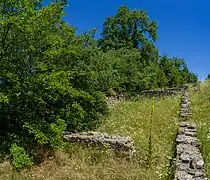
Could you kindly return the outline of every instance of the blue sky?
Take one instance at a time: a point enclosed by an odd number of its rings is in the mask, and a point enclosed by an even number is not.
[[[106,17],[114,15],[117,9],[124,4],[133,9],[142,9],[146,10],[150,18],[158,21],[159,26],[158,33],[158,39],[155,45],[159,48],[160,55],[166,54],[171,57],[174,56],[184,58],[190,70],[198,75],[199,80],[206,78],[207,74],[210,73],[210,9],[209,11],[210,4],[210,0],[204,0],[200,1],[194,0],[68,0],[69,8],[66,9],[67,15],[64,20],[78,28],[78,34],[97,27],[98,31],[97,37],[101,33],[103,22],[105,21]]]

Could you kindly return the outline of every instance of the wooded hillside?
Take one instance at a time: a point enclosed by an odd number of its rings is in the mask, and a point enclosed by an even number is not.
[[[66,2],[61,0],[53,1],[47,6],[42,6],[42,0],[1,0],[0,5],[0,134],[1,150],[13,159],[13,164],[17,169],[30,165],[36,161],[33,149],[38,147],[59,148],[63,143],[62,134],[64,130],[73,132],[78,131],[94,129],[101,123],[108,112],[105,96],[114,95],[118,93],[133,95],[137,94],[144,90],[158,88],[174,87],[197,82],[197,76],[190,72],[184,60],[176,57],[159,56],[158,51],[154,44],[158,36],[158,25],[156,21],[150,19],[144,10],[132,10],[125,6],[119,8],[115,16],[107,18],[104,23],[101,39],[95,39],[95,29],[80,35],[75,34],[75,28],[64,21]]]

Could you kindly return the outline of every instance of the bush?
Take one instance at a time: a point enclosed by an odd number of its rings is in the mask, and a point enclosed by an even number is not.
[[[92,92],[90,93],[72,88],[70,85],[67,72],[54,72],[49,75],[45,74],[35,75],[26,78],[20,82],[20,81],[13,82],[14,86],[8,90],[9,89],[2,89],[1,95],[0,110],[1,117],[0,118],[0,129],[1,135],[5,135],[10,137],[9,141],[11,144],[16,143],[26,149],[32,144],[37,143],[41,145],[56,148],[61,146],[63,141],[63,130],[74,131],[79,131],[93,129],[101,122],[102,118],[107,112],[107,107],[104,96],[97,92]],[[15,166],[19,167],[19,161]]]
[[[23,147],[21,147],[15,144],[12,144],[11,146],[10,153],[11,151],[11,155],[13,162],[12,160],[12,164],[16,169],[20,169],[24,167],[32,165],[33,163],[31,159],[26,153]]]

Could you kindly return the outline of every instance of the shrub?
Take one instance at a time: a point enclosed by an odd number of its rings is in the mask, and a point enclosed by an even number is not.
[[[24,167],[32,165],[33,163],[30,157],[28,156],[30,155],[27,155],[23,147],[21,147],[15,144],[12,144],[11,146],[10,153],[11,151],[12,161],[13,159],[12,163],[13,165],[16,169],[20,169]]]
[[[25,78],[20,84],[20,81],[13,82],[14,86],[8,90],[2,90],[0,106],[0,112],[1,116],[0,119],[1,125],[0,130],[1,134],[10,137],[9,143],[16,143],[27,149],[30,144],[37,143],[41,145],[56,148],[61,146],[63,141],[62,135],[64,130],[73,131],[79,131],[93,129],[99,124],[102,119],[102,116],[107,113],[107,107],[104,96],[97,92],[92,92],[90,93],[72,88],[69,83],[68,77],[68,73],[64,72],[54,72],[49,75],[45,74],[35,75]]]

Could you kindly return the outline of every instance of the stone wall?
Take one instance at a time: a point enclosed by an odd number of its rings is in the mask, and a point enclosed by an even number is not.
[[[197,135],[196,127],[195,123],[189,122],[182,122],[179,129],[178,134],[176,141],[177,146],[176,148],[177,152],[176,161],[176,170],[175,179],[180,180],[206,180],[206,176],[204,168],[204,162],[199,148],[200,144]]]
[[[200,151],[200,143],[197,137],[197,128],[195,123],[186,121],[189,119],[190,113],[190,104],[189,99],[187,93],[184,93],[184,94],[181,101],[180,120],[181,121],[179,125],[180,125],[178,132],[178,134],[176,140],[176,163],[175,180],[207,180],[206,175],[204,168],[204,163],[201,152]]]
[[[181,121],[186,120],[188,119],[191,114],[190,103],[188,95],[185,91],[182,97],[180,107],[181,105],[180,114],[180,119]]]
[[[182,94],[188,87],[186,86],[181,87],[171,88],[159,90],[146,90],[139,93],[140,94],[136,96],[138,97],[140,96],[147,97],[161,97],[174,96]],[[122,94],[117,94],[116,96],[112,96],[106,97],[106,99],[108,106],[110,106],[116,103],[124,101],[128,99],[129,99],[129,97]]]
[[[140,94],[140,96],[149,97],[161,97],[170,96],[174,96],[178,94],[180,94],[180,93],[179,91],[169,90],[148,90],[146,91],[142,91]]]
[[[122,154],[123,156],[130,157],[135,153],[135,148],[133,140],[129,137],[124,137],[116,135],[110,135],[106,133],[96,132],[87,132],[75,133],[71,133],[65,132],[64,135],[64,140],[72,143],[76,143],[84,145],[89,146],[97,147],[101,149],[102,148],[108,148],[112,149],[116,152]]]
[[[150,90],[142,91],[140,94],[140,96],[151,97],[160,97],[171,96],[175,96],[181,94],[185,91],[186,87],[182,87],[178,88],[171,88],[160,90]]]

